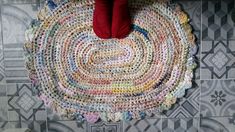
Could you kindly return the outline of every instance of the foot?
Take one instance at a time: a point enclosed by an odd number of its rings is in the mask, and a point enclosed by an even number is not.
[[[124,38],[130,33],[131,29],[131,20],[128,5],[128,0],[113,0],[113,6],[112,23],[112,37],[115,38],[120,38],[118,39]]]
[[[93,29],[96,35],[101,38],[106,39],[111,38],[111,32],[112,10],[112,5],[111,0],[95,0],[95,8],[93,16]]]

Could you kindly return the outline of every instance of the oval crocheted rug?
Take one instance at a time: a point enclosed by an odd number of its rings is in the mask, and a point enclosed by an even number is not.
[[[139,119],[167,110],[175,103],[176,99],[182,97],[187,89],[192,86],[193,68],[195,68],[194,55],[196,47],[191,27],[188,23],[190,18],[181,10],[179,6],[170,4],[165,2],[157,2],[154,0],[131,0],[129,4],[132,18],[132,31],[129,36],[123,39],[101,39],[96,36],[92,27],[92,22],[94,6],[94,0],[70,1],[56,1],[48,0],[47,4],[38,12],[38,18],[32,22],[31,26],[26,32],[26,41],[25,45],[27,70],[28,68],[33,85],[38,86],[38,97],[43,100],[46,106],[53,108],[57,112],[72,118],[76,118],[81,121],[95,122],[100,119],[104,121],[113,121]]]

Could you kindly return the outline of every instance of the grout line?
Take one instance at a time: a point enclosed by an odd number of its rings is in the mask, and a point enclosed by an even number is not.
[[[46,116],[46,132],[49,132],[48,128],[48,124],[47,115]]]
[[[220,81],[231,80],[235,80],[235,78],[222,78],[220,79],[200,79],[200,81]]]
[[[6,84],[6,91],[7,103],[7,116],[8,126],[9,124],[9,119],[10,115],[9,117],[9,112],[8,107],[9,109],[8,102],[8,101],[10,97],[8,95],[8,87],[7,89],[8,86]]]
[[[4,60],[4,51],[3,53],[4,49],[4,43],[3,38],[4,40],[3,35],[3,25],[2,12],[2,6],[0,3],[0,20],[1,32],[0,30],[1,36],[0,35],[1,39],[2,50],[3,58],[3,62]]]
[[[161,114],[160,121],[160,128],[161,132],[163,131],[162,124],[163,126],[163,119]]]
[[[124,121],[121,121],[122,132],[124,132]]]
[[[221,116],[203,116],[200,118],[222,118],[235,117],[232,115],[223,115],[225,116],[219,115]]]
[[[200,45],[199,50],[200,48],[199,55],[199,75],[200,73],[199,78],[199,86],[200,90],[199,99],[199,118],[198,127],[198,131],[200,131],[201,117],[200,118],[201,110],[201,59],[202,55],[201,57],[202,45],[202,0],[200,0],[200,4],[201,8],[200,13],[201,11],[200,16],[201,14],[200,19],[201,19],[200,22]]]

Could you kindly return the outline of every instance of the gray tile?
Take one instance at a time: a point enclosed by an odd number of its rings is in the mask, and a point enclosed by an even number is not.
[[[36,15],[39,7],[37,5],[33,4],[28,4],[12,5],[8,4],[10,5],[3,5],[1,11],[2,9],[2,17],[3,35],[3,45],[11,43],[10,44],[14,43],[15,44],[20,43],[24,43],[25,39],[24,38],[25,31],[29,26],[32,20],[36,18]]]
[[[94,124],[88,123],[86,123],[86,132],[123,132],[123,129],[122,122],[99,122]]]
[[[203,117],[205,118],[201,118],[200,123],[200,132],[234,132],[235,128],[235,117]]]
[[[6,85],[4,84],[0,84],[0,97],[2,97],[6,96]]]
[[[3,56],[2,58],[4,58],[2,62],[4,66],[3,70],[5,78],[5,82],[10,83],[29,83],[30,81],[28,77],[28,73],[26,69],[25,64],[23,46],[25,39],[24,40],[25,31],[29,26],[33,18],[36,18],[36,11],[37,13],[39,7],[35,4],[22,4],[14,5],[6,4],[8,5],[3,5],[1,10],[2,12],[3,37]],[[0,79],[1,77],[1,65],[0,66]],[[0,59],[0,64],[1,64],[1,57]]]
[[[2,45],[2,19],[0,17],[0,49],[2,50],[3,46]],[[1,7],[0,9],[1,11]],[[1,3],[0,2],[0,4],[1,4]],[[0,13],[1,13],[1,12],[0,11]],[[2,52],[2,51],[1,51],[1,52]]]
[[[4,70],[5,72],[4,68],[4,64],[3,61],[4,63],[3,51],[2,36],[2,31],[1,33],[2,29],[2,26],[1,28],[2,23],[0,20],[0,83],[5,83],[5,74]]]
[[[9,121],[45,121],[46,119],[46,113],[44,103],[40,100],[39,100],[37,96],[33,91],[33,86],[30,84],[9,84],[8,86],[7,84],[8,103],[8,109]]]
[[[142,120],[133,120],[126,122],[124,120],[123,124],[123,128],[124,132],[161,132],[161,126],[162,122],[161,118],[146,118]]]
[[[235,47],[235,41],[231,41],[233,40],[229,41],[202,41],[201,48],[201,79],[223,79],[234,78],[235,72],[235,64],[234,66],[235,60],[235,53],[234,55]]]
[[[0,83],[3,83],[1,84],[5,83],[5,75],[6,77],[4,70],[3,57],[3,56],[0,52]]]
[[[1,0],[2,4],[22,4],[29,3],[27,4],[31,3],[30,4],[34,3],[38,3],[42,0]]]
[[[7,103],[8,99],[7,101],[6,90],[6,85],[0,84],[0,122],[1,122],[5,123],[3,122],[8,121],[8,113],[7,110],[8,112],[7,108],[8,104]]]
[[[19,128],[26,128],[32,131],[33,132],[47,132],[47,122],[45,121],[22,121],[20,122],[8,122],[7,127],[8,129]]]
[[[211,1],[207,0],[209,1],[203,1],[202,4],[202,40],[221,40],[234,39],[235,37],[235,33],[234,24],[231,18],[231,16],[230,14],[232,10],[234,7],[234,0],[215,0]]]
[[[5,96],[6,97],[0,96],[0,122],[8,121],[8,114],[7,105],[8,107],[7,102],[7,97]]]
[[[214,116],[232,116],[235,112],[235,88],[234,90],[235,84],[235,80],[204,80],[202,81],[201,82],[201,111],[200,109],[201,113],[199,113],[203,116],[209,117]]]
[[[8,122],[6,121],[0,121],[0,132],[1,132],[8,128]]]
[[[167,119],[163,118],[162,121],[162,132],[198,132],[199,126],[199,118],[174,118],[170,119],[170,118]]]
[[[76,121],[48,121],[48,132],[85,132],[86,124],[79,125]]]

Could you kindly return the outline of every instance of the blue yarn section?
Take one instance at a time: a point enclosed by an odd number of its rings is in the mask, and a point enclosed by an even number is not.
[[[53,0],[47,0],[47,4],[50,9],[50,10],[54,10],[57,6],[57,4],[55,4]]]
[[[132,27],[133,29],[139,32],[144,35],[145,38],[149,40],[148,35],[148,31],[138,26],[133,24]]]

